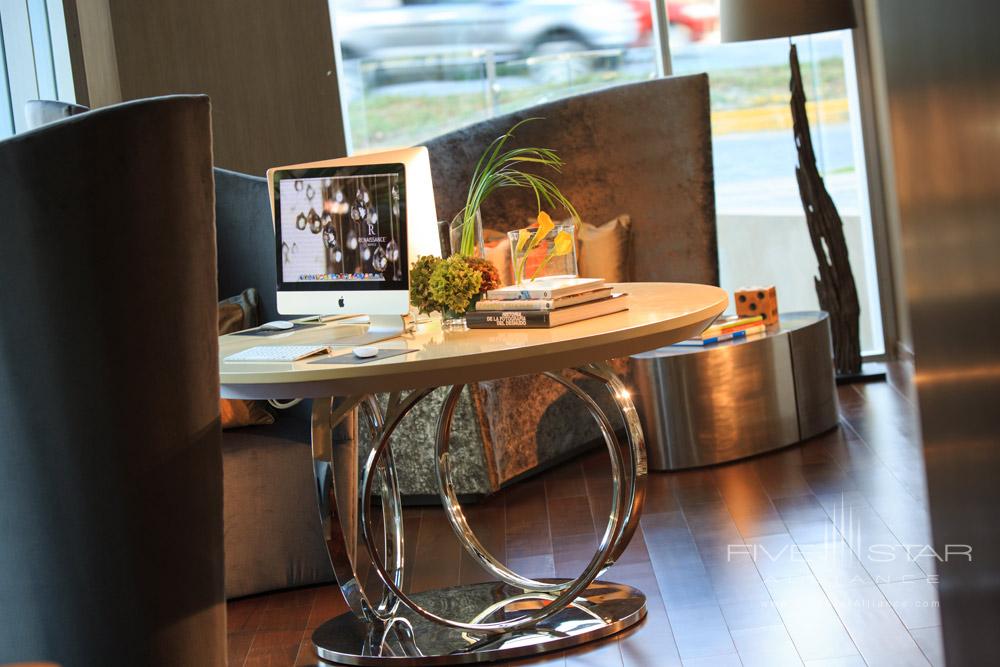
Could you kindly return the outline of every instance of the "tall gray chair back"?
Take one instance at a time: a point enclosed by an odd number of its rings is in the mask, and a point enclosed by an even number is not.
[[[519,127],[511,146],[547,147],[557,150],[566,163],[563,173],[553,178],[588,223],[601,224],[625,212],[632,216],[631,279],[645,281],[682,281],[719,284],[708,78],[704,74],[660,79],[611,88],[545,104],[471,125],[428,142],[439,219],[451,219],[465,204],[469,181],[483,149],[517,122],[530,117],[544,118]],[[525,220],[536,212],[536,202],[530,191],[505,189],[488,200],[482,210],[484,226],[505,231],[525,226]]]
[[[5,240],[0,245],[0,409],[0,661],[51,660],[68,667],[224,665],[226,660],[215,250],[210,104],[204,96],[175,96],[133,102],[96,110],[0,141],[0,226]]]
[[[28,129],[34,129],[51,122],[88,111],[88,107],[71,103],[52,100],[28,100],[23,107]]]
[[[237,295],[247,288],[256,288],[259,298],[260,322],[284,319],[277,311],[276,299],[277,279],[275,240],[267,182],[266,178],[215,168],[216,221],[219,299]],[[282,411],[281,416],[294,415],[308,425],[311,421],[311,409],[309,401],[305,401],[287,411]]]
[[[260,316],[262,322],[280,319],[276,305],[276,272],[275,239],[266,178],[215,168],[216,196],[216,219],[220,299],[233,296],[250,287],[257,289],[260,299]]]

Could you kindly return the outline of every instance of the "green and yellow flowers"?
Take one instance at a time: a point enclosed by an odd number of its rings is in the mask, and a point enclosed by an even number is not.
[[[543,243],[549,241],[548,237],[557,228],[545,210],[538,213],[534,234],[530,228],[517,230],[517,241],[514,252],[514,276],[515,282],[519,283],[523,281],[526,266],[529,258],[540,249]],[[533,269],[530,280],[534,280],[542,270],[553,258],[566,256],[574,251],[574,239],[572,234],[560,228],[542,251],[544,255]]]
[[[504,150],[507,143],[521,125],[541,118],[529,118],[515,124],[508,132],[492,141],[477,163],[470,186],[465,206],[459,214],[463,220],[461,247],[453,250],[458,254],[471,257],[475,252],[475,220],[476,212],[487,198],[499,188],[512,187],[531,188],[535,195],[538,211],[542,211],[543,204],[553,210],[559,205],[569,213],[573,219],[579,219],[577,211],[552,180],[544,176],[524,171],[525,166],[536,165],[560,173],[565,162],[552,149],[527,147]]]

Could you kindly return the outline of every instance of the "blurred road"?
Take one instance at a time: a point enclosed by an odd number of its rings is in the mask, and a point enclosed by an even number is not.
[[[778,215],[800,214],[802,210],[795,173],[797,157],[791,130],[726,134],[713,138],[713,158],[715,173],[717,207],[719,214],[739,214],[749,212]],[[859,215],[858,193],[862,184],[857,182],[850,125],[844,124],[812,127],[814,147],[817,154],[819,167],[831,196],[842,215]]]

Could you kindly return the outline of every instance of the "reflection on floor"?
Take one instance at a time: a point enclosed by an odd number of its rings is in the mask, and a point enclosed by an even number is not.
[[[930,541],[923,466],[909,367],[893,364],[888,383],[840,387],[841,428],[801,445],[737,464],[687,472],[651,475],[642,526],[623,558],[605,578],[638,586],[648,595],[649,618],[635,630],[593,645],[523,661],[516,664],[684,667],[740,665],[890,666],[943,664],[933,555],[924,548]],[[606,457],[597,452],[509,489],[467,513],[484,544],[515,569],[533,577],[576,575],[591,557],[610,506]],[[335,586],[250,597],[229,604],[229,665],[316,665],[308,640],[313,627],[346,609]],[[416,591],[485,579],[480,570],[459,547],[440,509],[407,511],[408,580]]]

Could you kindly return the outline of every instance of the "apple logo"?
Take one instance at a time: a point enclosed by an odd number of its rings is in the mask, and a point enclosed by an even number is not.
[[[345,302],[344,297],[340,297],[338,301],[338,304],[340,308],[344,308],[345,306]]]

